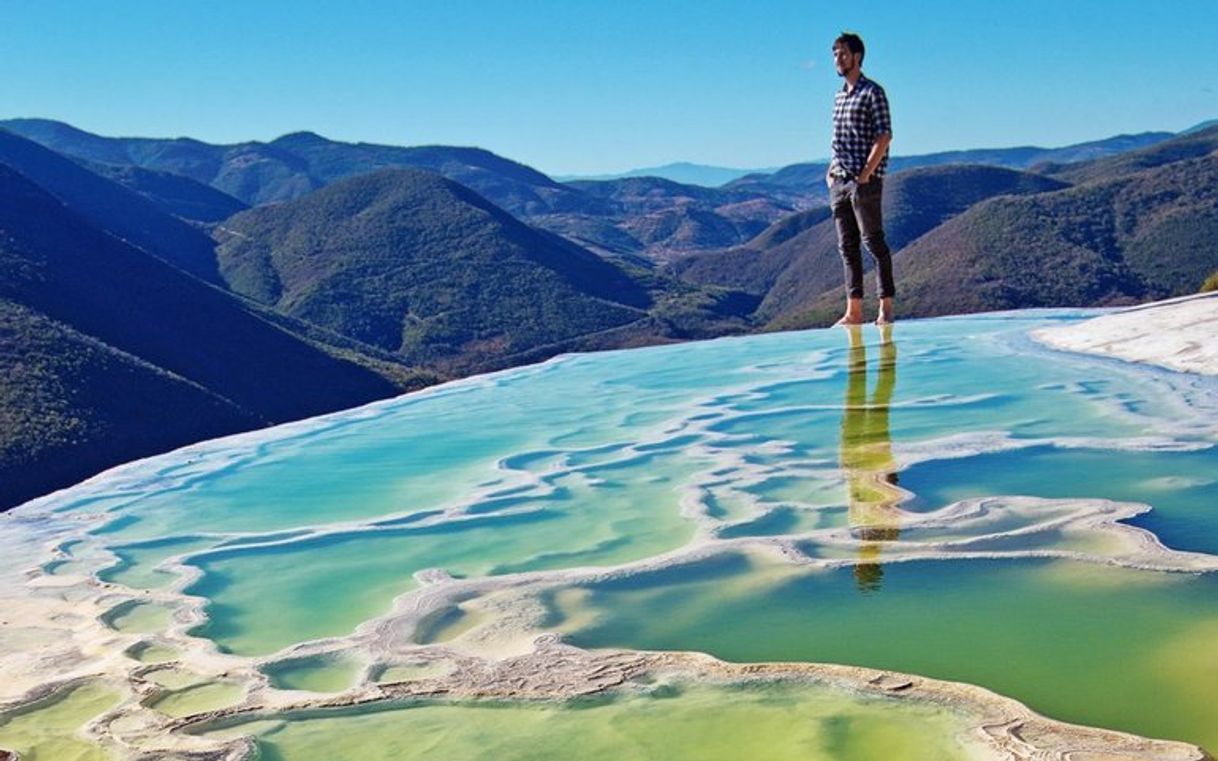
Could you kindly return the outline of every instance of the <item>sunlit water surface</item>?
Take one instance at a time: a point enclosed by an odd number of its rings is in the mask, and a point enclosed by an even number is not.
[[[980,684],[1056,718],[1218,747],[1218,593],[1214,576],[1144,571],[1076,559],[944,559],[885,563],[903,535],[897,506],[918,514],[973,497],[1101,498],[1150,504],[1154,510],[1133,520],[1175,550],[1218,551],[1218,456],[1214,447],[1215,382],[1044,350],[1025,337],[1029,329],[1081,315],[1041,313],[910,322],[883,336],[875,328],[779,334],[574,357],[455,384],[322,419],[189,448],[48,501],[64,525],[90,513],[104,516],[42,567],[56,577],[91,573],[122,589],[183,592],[206,600],[207,620],[191,632],[236,656],[273,656],[265,671],[277,688],[338,693],[360,680],[359,664],[272,659],[299,642],[351,634],[424,584],[416,574],[434,568],[459,579],[619,567],[669,554],[675,565],[604,582],[561,582],[538,593],[550,614],[538,630],[561,631],[574,645],[702,651],[735,661],[796,660],[864,665]],[[574,737],[589,758],[792,758],[811,748],[823,758],[948,758],[955,752],[948,719],[914,718],[864,700],[788,687],[743,692],[693,685],[671,700],[633,695],[582,706],[437,705],[260,723],[264,758],[366,757],[420,757],[443,748],[443,757],[567,758]],[[839,568],[810,568],[737,548],[688,564],[679,555],[697,544],[773,536],[794,537],[810,558],[838,555]],[[163,605],[125,603],[106,614],[113,630],[130,635],[154,634],[169,625]],[[174,715],[236,698],[239,687],[216,682],[161,697],[161,708]],[[853,551],[826,550],[815,531],[851,531],[861,542]],[[1015,534],[991,545],[1005,551],[1054,546],[1046,537]],[[37,710],[0,727],[0,745],[38,734],[27,727]],[[174,657],[174,649],[152,641],[128,651],[146,663]],[[458,638],[472,625],[416,635],[417,645]],[[1107,540],[1073,536],[1071,550],[1101,552]],[[394,726],[408,727],[419,743],[390,741]],[[47,726],[63,724],[63,716],[47,708]]]

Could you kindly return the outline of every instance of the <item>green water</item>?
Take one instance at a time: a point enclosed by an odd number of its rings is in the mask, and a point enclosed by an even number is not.
[[[180,655],[176,649],[166,646],[153,643],[140,643],[128,649],[127,656],[146,664],[160,664],[175,660]]]
[[[146,634],[159,632],[166,629],[172,617],[173,609],[157,603],[127,602],[117,606],[103,616],[103,621],[119,632]]]
[[[244,695],[244,689],[238,684],[220,681],[198,684],[169,692],[152,703],[151,707],[171,717],[183,717],[228,707],[239,703]]]
[[[94,684],[88,684],[57,694],[9,714],[0,714],[0,749],[16,751],[24,761],[108,761],[113,757],[101,747],[85,738],[81,731],[87,723],[115,705],[119,699],[113,690]]]
[[[375,675],[374,681],[383,684],[429,679],[442,677],[452,672],[455,667],[450,663],[442,661],[433,662],[411,663],[389,666],[381,669]]]
[[[924,561],[820,571],[800,571],[736,557],[588,588],[582,594],[553,597],[556,628],[569,621],[591,622],[568,632],[569,641],[579,646],[704,651],[729,661],[811,661],[871,666],[978,684],[1017,699],[1054,718],[1218,747],[1218,577],[1147,572],[1063,561]]]
[[[303,690],[326,693],[340,692],[354,686],[363,664],[351,658],[318,656],[280,662],[264,668],[274,686],[280,689],[293,690]]]
[[[858,698],[824,688],[794,685],[760,687],[661,686],[650,695],[562,704],[489,704],[425,705],[351,714],[322,714],[281,723],[270,722],[227,730],[226,734],[257,733],[260,757],[266,761],[318,761],[322,759],[347,758],[371,761],[407,759],[561,761],[577,758],[589,761],[737,761],[744,758],[765,761],[952,761],[971,757],[955,739],[964,722],[944,710],[887,700]]]
[[[204,678],[198,674],[173,668],[165,668],[146,674],[145,679],[169,690],[178,690],[203,682]]]
[[[406,425],[377,429],[340,424],[290,440],[266,444],[220,473],[214,473],[182,490],[151,496],[138,506],[137,520],[116,534],[121,538],[133,540],[154,538],[170,534],[215,531],[275,531],[329,521],[358,519],[431,508],[459,497],[470,482],[493,474],[494,459],[527,444],[527,439],[493,432],[470,433],[437,439],[413,425],[405,413]],[[332,477],[338,469],[345,475],[341,482]],[[350,459],[352,450],[360,452],[358,462]],[[181,504],[190,504],[189,511],[174,509]],[[258,504],[258,510],[248,510],[251,500]]]

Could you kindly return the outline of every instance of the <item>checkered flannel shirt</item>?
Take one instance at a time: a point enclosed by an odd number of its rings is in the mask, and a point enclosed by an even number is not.
[[[889,105],[885,92],[879,84],[861,75],[853,90],[848,92],[845,84],[836,95],[834,105],[831,174],[856,178],[865,167],[871,149],[879,135],[892,133]],[[877,167],[873,176],[883,177],[888,161],[887,153]]]

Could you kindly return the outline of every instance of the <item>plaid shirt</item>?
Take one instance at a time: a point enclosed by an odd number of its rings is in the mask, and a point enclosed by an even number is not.
[[[869,153],[879,135],[892,133],[888,101],[884,89],[877,83],[861,75],[852,91],[847,92],[847,84],[836,94],[834,105],[831,174],[857,177],[866,165]],[[874,171],[874,176],[883,177],[889,160],[887,153]]]

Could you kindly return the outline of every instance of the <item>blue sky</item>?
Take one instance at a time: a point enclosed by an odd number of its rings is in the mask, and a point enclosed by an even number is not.
[[[610,172],[682,160],[736,167],[780,166],[827,155],[832,92],[839,86],[828,50],[841,29],[858,30],[869,45],[864,71],[887,87],[894,111],[894,154],[1030,144],[1056,146],[1128,132],[1183,129],[1218,115],[1218,1],[1176,0],[1171,3],[1076,0],[1023,0],[1008,3],[644,0],[428,0],[321,2],[149,0],[82,1],[0,0],[0,118],[35,116],[59,119],[105,135],[190,136],[213,142],[264,140],[305,128],[335,139],[404,144],[478,145],[553,174]]]

